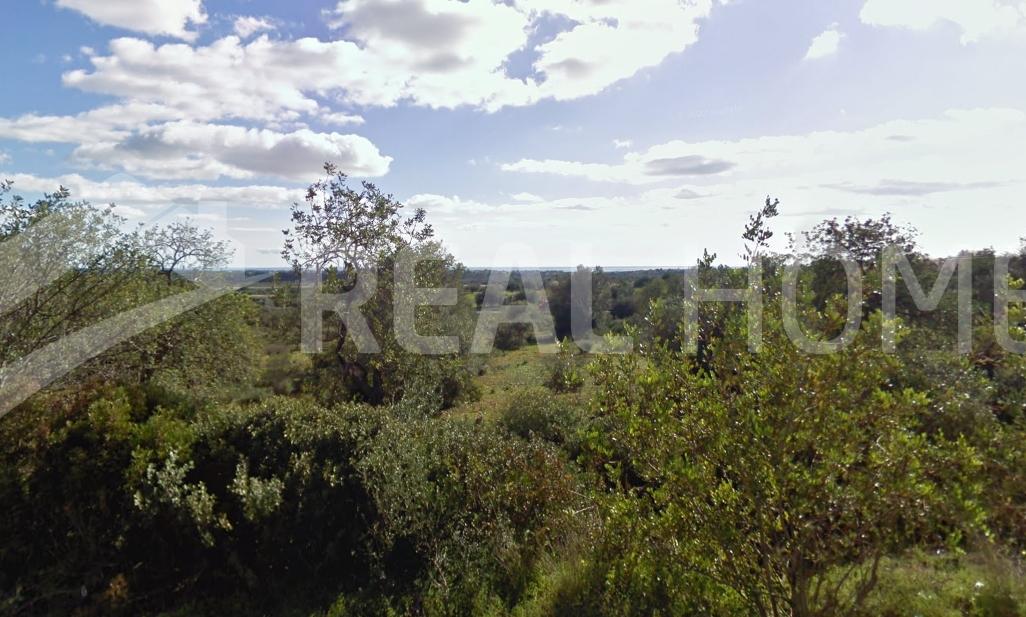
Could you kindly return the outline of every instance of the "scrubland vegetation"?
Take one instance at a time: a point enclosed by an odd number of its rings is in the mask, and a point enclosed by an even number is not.
[[[864,267],[860,326],[850,345],[829,354],[805,355],[787,336],[782,298],[788,256],[766,251],[779,205],[770,201],[743,231],[745,261],[763,265],[756,289],[763,300],[762,352],[750,353],[748,307],[737,303],[694,303],[690,288],[747,288],[747,269],[723,266],[710,254],[689,270],[594,274],[592,327],[602,335],[633,337],[633,353],[585,355],[571,340],[571,272],[543,276],[559,352],[539,354],[540,335],[526,324],[504,324],[488,357],[468,353],[488,276],[462,269],[418,213],[409,213],[371,185],[353,188],[331,169],[296,208],[283,255],[298,267],[318,269],[328,292],[350,289],[357,267],[378,267],[378,291],[362,309],[382,352],[362,355],[336,316],[324,316],[322,353],[302,354],[298,278],[288,272],[219,298],[112,347],[30,397],[0,419],[0,613],[15,615],[419,615],[1026,616],[1026,357],[1004,350],[995,332],[995,253],[983,249],[973,256],[971,353],[958,354],[957,297],[952,288],[935,311],[919,310],[899,280],[895,354],[884,352],[880,252],[892,244],[908,249],[913,269],[929,290],[942,263],[915,251],[915,232],[888,219],[827,221],[791,244],[805,255],[797,288],[799,321],[808,337],[830,341],[843,331],[848,311],[845,272],[831,256],[839,251]],[[4,291],[0,321],[0,378],[23,357],[85,326],[203,284],[195,275],[227,263],[226,248],[190,224],[128,233],[109,210],[73,202],[63,190],[33,204],[15,199],[7,186],[0,211],[0,239],[44,285]],[[416,271],[418,286],[458,288],[455,305],[417,309],[419,334],[459,336],[459,353],[425,356],[404,350],[393,331],[394,260],[408,248],[429,259]],[[1008,315],[1012,340],[1026,340],[1026,312],[1013,303]],[[1026,277],[1026,255],[1012,255],[1008,285],[1018,290]],[[47,219],[58,222],[66,247],[30,231]],[[506,292],[508,303],[527,300],[516,274]]]

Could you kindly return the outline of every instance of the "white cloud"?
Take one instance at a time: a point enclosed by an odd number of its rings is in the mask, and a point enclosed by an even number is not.
[[[191,47],[178,44],[158,46],[135,38],[114,39],[109,45],[110,56],[90,56],[94,71],[76,70],[63,74],[63,84],[87,91],[166,105],[182,111],[194,120],[213,120],[223,118],[238,118],[256,120],[295,120],[300,114],[317,112],[321,106],[306,93],[326,92],[337,77],[342,57],[351,51],[344,44],[324,43],[310,39],[288,42],[274,42],[263,36],[244,45],[236,36],[229,36],[205,47]]]
[[[237,178],[272,176],[305,181],[315,175],[324,162],[332,161],[353,176],[375,177],[387,174],[392,158],[381,154],[373,143],[359,135],[313,132],[305,127],[287,132],[185,121],[181,112],[155,104],[130,103],[99,108],[73,116],[43,116],[28,114],[12,119],[0,118],[0,138],[39,143],[78,143],[72,157],[75,162],[104,169],[118,169],[150,178],[191,178],[209,180],[223,176]],[[347,116],[346,122],[358,123],[359,117]]]
[[[329,112],[325,113],[320,113],[318,117],[323,122],[327,124],[342,126],[351,125],[362,125],[365,121],[362,116],[343,113],[334,113]]]
[[[729,261],[739,248],[738,235],[747,217],[768,193],[783,199],[783,217],[774,224],[778,232],[798,231],[827,217],[848,215],[877,216],[887,211],[921,229],[924,249],[938,256],[984,245],[1013,250],[1026,222],[1026,211],[1017,206],[1026,187],[1026,154],[1020,146],[1026,139],[1026,113],[1018,109],[953,110],[931,119],[892,121],[860,130],[812,132],[808,134],[706,142],[670,142],[624,158],[621,164],[562,161],[522,161],[506,169],[604,180],[611,177],[652,187],[645,190],[626,188],[616,197],[585,197],[531,205],[545,213],[531,219],[539,223],[529,231],[534,246],[560,245],[559,237],[589,240],[601,248],[603,264],[689,264],[706,246]],[[734,163],[728,173],[661,177],[655,183],[650,175],[652,161],[687,160],[695,156]],[[499,228],[480,218],[461,216],[455,211],[448,226],[439,225],[439,231],[464,235],[470,243],[471,230],[461,231],[456,222],[463,220],[479,237],[505,238]],[[543,261],[565,264],[571,258],[554,254]],[[573,218],[563,218],[574,204],[580,205]],[[608,185],[595,192],[609,194]],[[675,258],[674,250],[689,251]]]
[[[0,164],[5,164],[10,162],[11,161],[11,157],[5,152],[1,150],[0,151]]]
[[[815,60],[831,56],[837,53],[844,35],[837,28],[836,24],[814,38],[805,56],[805,60]]]
[[[730,160],[710,158],[698,153],[704,144],[689,145],[682,144],[676,148],[657,146],[644,153],[630,153],[624,157],[624,162],[619,164],[579,162],[575,161],[523,159],[517,162],[500,165],[503,171],[546,174],[583,178],[599,182],[613,182],[633,184],[648,184],[661,182],[671,178],[718,176],[730,173],[735,164]]]
[[[144,184],[134,180],[115,179],[102,181],[95,181],[76,174],[48,178],[27,174],[14,174],[9,177],[18,191],[49,192],[60,186],[68,187],[75,199],[81,199],[97,204],[113,203],[127,209],[122,212],[138,212],[142,209],[177,204],[209,203],[213,202],[272,209],[284,208],[292,203],[303,199],[305,191],[269,185],[235,186],[214,186],[201,184],[155,185]]]
[[[534,194],[526,192],[523,192],[511,195],[512,199],[519,202],[532,203],[536,203],[544,201],[544,198]]]
[[[234,20],[233,29],[238,36],[243,39],[248,38],[257,33],[262,32],[274,31],[277,27],[271,18],[264,17],[244,16],[239,16]]]
[[[985,37],[1008,32],[1026,26],[1026,3],[1021,0],[930,0],[926,2],[919,0],[866,0],[860,14],[861,21],[869,25],[885,27],[900,27],[917,30],[926,30],[942,22],[948,22],[958,27],[962,33],[961,40],[963,44],[973,43]]]
[[[146,213],[141,209],[129,206],[121,205],[114,205],[113,209],[114,213],[127,219],[139,219],[145,217]]]
[[[189,25],[200,25],[206,23],[207,17],[203,9],[202,0],[57,0],[58,6],[78,11],[100,24],[118,27],[151,35],[165,35],[189,41],[196,39],[196,32],[188,29]]]
[[[590,163],[549,159],[544,160],[528,159],[523,159],[514,163],[501,164],[500,168],[504,171],[543,174],[583,178],[595,181],[630,182],[635,181],[636,177],[633,170],[626,169],[626,165],[598,163]]]
[[[623,0],[597,2],[521,0],[506,3],[490,0],[343,0],[328,15],[329,24],[339,28],[340,39],[326,42],[313,38],[273,41],[265,35],[244,43],[238,36],[225,37],[207,46],[157,45],[128,37],[112,41],[107,56],[91,55],[92,69],[66,72],[63,83],[86,91],[167,105],[186,111],[195,119],[293,120],[303,114],[315,115],[324,111],[317,101],[331,95],[358,106],[393,106],[404,99],[421,106],[450,108],[468,105],[493,111],[504,106],[529,105],[545,98],[566,100],[594,94],[684,49],[696,41],[699,24],[720,0],[654,0],[645,3]],[[513,53],[528,50],[538,55],[528,76],[521,79],[506,75],[506,64]],[[530,49],[531,35],[543,20],[549,22],[560,16],[568,24],[562,32]]]
[[[427,211],[432,220],[438,217],[444,218],[448,216],[462,217],[471,214],[479,214],[487,212],[493,213],[500,208],[472,200],[465,200],[456,195],[451,197],[434,194],[418,194],[405,199],[404,206],[413,209],[423,208]]]
[[[132,128],[155,121],[182,119],[183,113],[157,104],[128,103],[106,106],[72,116],[46,116],[29,113],[13,119],[0,118],[0,138],[36,143],[80,143],[118,139],[128,136]]]
[[[620,140],[622,139],[614,139],[613,144],[616,149],[627,149],[631,148],[633,144],[632,140],[626,139]]]
[[[574,21],[576,25],[537,47],[540,56],[534,66],[546,79],[538,88],[540,96],[566,100],[598,93],[617,81],[633,76],[640,70],[658,65],[671,54],[683,51],[698,39],[699,22],[710,14],[714,0],[693,0],[689,2],[674,0],[652,0],[642,3],[635,0],[607,0],[588,2],[572,0],[518,0],[517,5],[538,14],[562,15]]]
[[[862,130],[846,132],[826,131],[800,135],[763,137],[737,140],[696,142],[674,141],[652,147],[646,151],[628,154],[618,164],[555,160],[523,160],[501,166],[504,171],[555,175],[642,185],[665,184],[686,179],[690,185],[707,186],[758,178],[806,178],[809,184],[870,186],[887,179],[926,183],[947,182],[972,183],[1025,179],[1026,155],[1018,144],[1026,142],[1026,112],[1006,109],[949,111],[939,118],[913,121],[893,121]]]
[[[373,143],[361,136],[335,133],[316,133],[305,128],[289,133],[230,125],[218,125],[184,121],[163,124],[145,128],[124,139],[83,143],[73,152],[73,159],[81,163],[108,169],[118,169],[149,178],[192,178],[210,180],[222,177],[245,178],[260,176],[273,176],[300,181],[312,180],[324,162],[331,161],[351,175],[361,177],[376,177],[386,174],[392,159],[381,154]]]

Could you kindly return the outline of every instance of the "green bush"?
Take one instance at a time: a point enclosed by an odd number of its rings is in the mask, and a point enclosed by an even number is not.
[[[525,439],[538,438],[563,447],[573,458],[579,453],[587,424],[587,416],[576,401],[567,397],[555,397],[545,388],[530,388],[516,392],[506,407],[502,410],[498,420],[500,425],[510,432]]]
[[[414,587],[397,591],[417,592],[434,614],[475,614],[472,607],[482,601],[482,591],[506,604],[521,592],[531,577],[532,564],[569,532],[568,512],[580,501],[577,481],[558,452],[539,442],[525,444],[508,439],[503,432],[489,425],[458,420],[431,420],[388,423],[359,467],[380,519],[376,527],[377,554],[390,580],[399,586],[405,581]]]
[[[551,390],[557,393],[567,393],[579,391],[584,385],[584,376],[577,363],[575,344],[569,339],[564,339],[560,344],[555,364],[546,384]]]

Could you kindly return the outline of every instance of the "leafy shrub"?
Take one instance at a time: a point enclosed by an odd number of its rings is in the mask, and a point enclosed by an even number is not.
[[[508,324],[501,324],[497,327],[494,343],[496,348],[503,351],[513,351],[535,343],[535,338],[532,330],[529,324],[517,323],[512,323]]]
[[[586,424],[586,415],[574,400],[564,397],[554,397],[548,390],[541,388],[519,390],[500,413],[499,422],[506,430],[525,439],[538,438],[563,447],[573,456],[579,453]]]
[[[620,569],[634,580],[647,570],[655,581],[680,580],[679,587],[693,586],[696,571],[744,598],[751,611],[772,615],[830,615],[858,608],[876,583],[873,567],[863,571],[859,565],[914,544],[932,541],[956,543],[981,525],[979,454],[963,440],[924,435],[915,431],[928,409],[928,397],[911,389],[895,389],[891,377],[901,365],[878,349],[879,318],[872,319],[852,346],[829,355],[805,356],[784,338],[780,322],[767,318],[766,343],[773,352],[749,355],[743,319],[734,318],[708,358],[708,369],[696,365],[692,357],[657,348],[642,360],[632,356],[605,359],[597,372],[600,391],[596,403],[612,429],[594,439],[596,461],[621,498],[609,502],[609,522],[623,536],[650,548],[639,556],[627,551]],[[841,596],[825,579],[843,567],[859,591]],[[836,319],[831,312],[818,319]],[[819,331],[831,329],[819,322]]]
[[[577,364],[575,344],[569,339],[565,339],[560,343],[555,365],[546,384],[550,389],[557,393],[578,392],[584,385],[584,376]]]
[[[436,614],[474,614],[473,608],[483,590],[505,602],[517,596],[530,578],[531,564],[567,532],[567,512],[577,500],[577,482],[557,451],[539,442],[525,443],[509,440],[504,433],[488,425],[456,420],[389,422],[359,466],[380,518],[376,527],[379,557],[391,581],[416,585],[415,589]]]

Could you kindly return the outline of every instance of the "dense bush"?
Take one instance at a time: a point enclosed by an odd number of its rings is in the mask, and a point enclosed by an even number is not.
[[[655,568],[654,576],[684,590],[697,572],[743,600],[750,610],[765,615],[830,615],[861,607],[878,580],[877,565],[885,555],[911,545],[956,542],[982,525],[979,452],[962,440],[918,434],[919,419],[928,413],[928,398],[910,389],[896,389],[890,384],[900,364],[876,348],[868,331],[849,348],[829,355],[802,357],[768,321],[766,335],[774,354],[742,354],[747,342],[740,320],[733,320],[709,358],[709,369],[697,367],[686,357],[667,351],[653,351],[641,365],[635,356],[605,361],[597,403],[613,422],[613,431],[595,441],[596,455],[626,503],[611,506],[612,523],[645,543],[655,543],[639,564],[628,553],[622,568],[635,578],[640,567]],[[852,591],[829,584],[835,569],[845,567]]]
[[[493,427],[461,421],[391,422],[359,465],[379,514],[379,548],[389,568],[390,581],[417,580],[420,594],[430,606],[433,614],[466,615],[484,592],[505,603],[515,600],[529,581],[533,563],[565,539],[572,521],[571,510],[580,503],[578,483],[557,451],[539,442],[515,443]]]
[[[385,410],[352,405],[329,409],[298,400],[277,398],[255,405],[195,409],[157,405],[157,395],[117,389],[63,416],[63,421],[39,414],[37,426],[22,426],[47,436],[19,455],[19,465],[5,465],[2,487],[5,505],[2,564],[6,606],[11,612],[64,612],[74,607],[131,613],[177,604],[179,597],[230,598],[235,607],[317,605],[340,593],[357,599],[369,589],[397,606],[421,597],[436,614],[460,614],[484,592],[493,602],[511,603],[530,581],[532,564],[564,539],[577,484],[559,452],[541,443],[515,444],[496,428],[458,421],[400,420]],[[216,603],[191,607],[196,613],[224,609]]]
[[[574,458],[579,452],[588,427],[588,415],[576,400],[566,397],[554,397],[548,390],[541,388],[529,388],[515,393],[501,413],[498,421],[508,431],[525,439],[540,439],[561,446]]]

